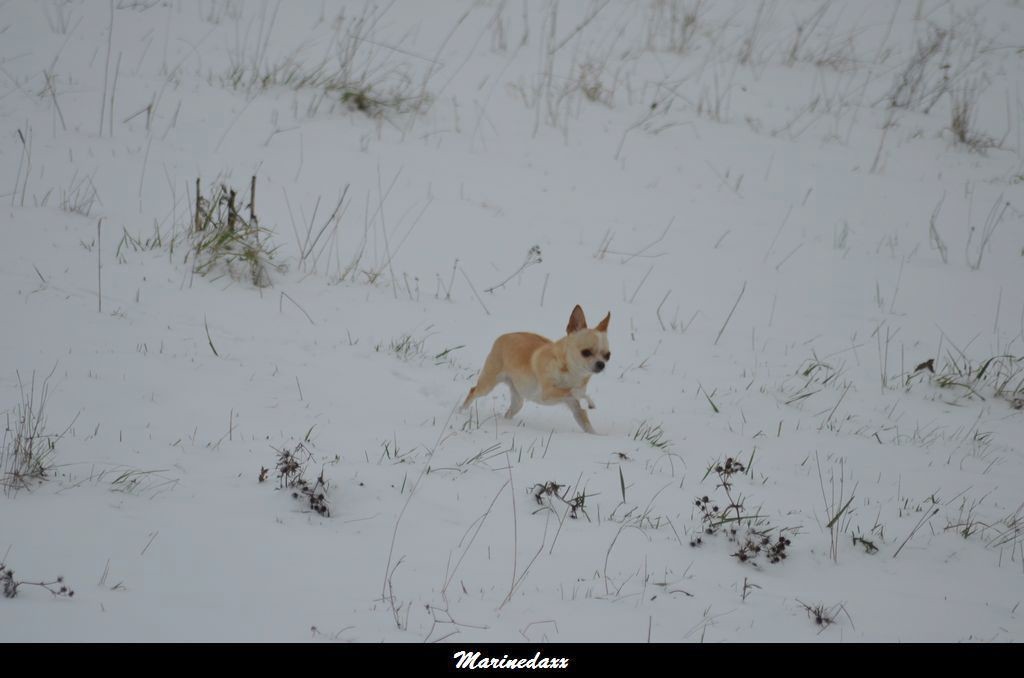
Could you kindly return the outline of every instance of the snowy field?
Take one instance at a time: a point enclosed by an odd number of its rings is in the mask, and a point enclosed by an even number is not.
[[[266,2],[165,0],[7,1],[0,4],[0,402],[4,420],[0,500],[1,622],[3,641],[705,642],[750,641],[1022,641],[1024,628],[1024,2],[796,0]],[[610,368],[590,381],[596,436],[582,433],[567,408],[529,404],[511,421],[504,385],[463,413],[457,410],[498,334],[525,330],[559,338],[577,302],[593,324],[610,311]]]

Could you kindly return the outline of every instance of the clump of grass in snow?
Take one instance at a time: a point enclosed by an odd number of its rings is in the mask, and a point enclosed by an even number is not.
[[[958,90],[965,92],[975,88],[968,81],[980,73],[984,55],[992,46],[992,41],[985,37],[978,22],[968,14],[958,15],[954,13],[947,26],[939,26],[932,23],[926,23],[926,33],[920,36],[914,49],[908,56],[907,61],[898,69],[893,83],[884,98],[890,107],[919,111],[926,114],[947,94],[956,95]]]
[[[355,74],[342,64],[331,66],[326,62],[310,67],[301,58],[292,56],[278,63],[260,68],[247,64],[233,65],[221,81],[228,86],[249,92],[274,88],[314,92],[317,98],[310,105],[310,113],[316,112],[322,103],[338,104],[371,117],[380,117],[389,112],[402,114],[414,111],[429,101],[428,95],[416,91],[411,77],[402,70],[395,70],[385,75]]]
[[[60,208],[65,211],[89,217],[95,203],[100,200],[91,176],[87,175],[78,176],[77,170],[67,188],[60,189]]]
[[[945,90],[943,81],[933,82],[942,66],[935,65],[942,60],[940,55],[944,53],[948,54],[952,41],[950,31],[929,24],[927,35],[919,39],[915,50],[897,75],[886,98],[891,108],[915,108],[928,100],[929,109]]]
[[[54,466],[54,457],[57,444],[70,427],[59,434],[49,433],[47,423],[47,406],[51,373],[42,382],[38,390],[34,372],[27,388],[18,374],[20,398],[12,412],[8,414],[5,429],[0,442],[0,483],[8,496],[37,482],[41,482],[47,479]]]
[[[826,387],[835,388],[847,388],[851,382],[841,379],[847,370],[844,364],[833,365],[824,361],[813,355],[813,357],[805,360],[798,368],[793,377],[788,378],[781,384],[781,390],[786,397],[785,404],[788,405],[800,403],[804,400],[820,392]]]
[[[838,558],[840,535],[847,532],[853,511],[850,508],[853,502],[857,488],[856,484],[848,494],[846,488],[845,458],[840,458],[838,464],[838,481],[835,467],[831,468],[829,474],[829,489],[827,493],[819,457],[815,452],[815,458],[826,517],[829,519],[825,527],[829,532],[830,540],[829,556],[834,562],[838,562]]]
[[[704,10],[705,0],[656,0],[650,7],[646,28],[646,45],[648,49],[666,51],[684,55],[692,49],[694,39],[697,35],[700,21]]]
[[[462,345],[446,347],[437,353],[429,352],[425,349],[426,340],[435,333],[429,331],[418,339],[410,333],[405,333],[387,342],[378,342],[373,349],[379,353],[383,352],[392,354],[398,359],[404,362],[423,361],[430,359],[434,365],[441,365],[456,366],[454,353],[465,347]]]
[[[235,280],[246,279],[259,288],[271,285],[270,271],[281,269],[273,260],[276,248],[269,245],[270,231],[260,226],[254,210],[255,194],[255,181],[250,192],[249,217],[245,218],[240,212],[237,191],[222,183],[214,187],[209,198],[199,193],[199,180],[197,179],[196,207],[188,236],[189,248],[184,261],[192,260],[195,271],[204,276],[227,273]]]
[[[596,103],[601,103],[609,107],[612,106],[613,92],[603,82],[604,65],[595,61],[590,61],[580,64],[578,84],[580,90],[587,100]]]
[[[116,260],[120,263],[126,263],[125,253],[129,250],[136,253],[160,250],[167,246],[172,257],[177,238],[173,235],[165,241],[158,224],[154,223],[154,234],[148,237],[139,234],[135,236],[128,232],[127,228],[123,228],[123,235],[118,244],[115,255]]]
[[[376,352],[385,351],[394,355],[400,360],[405,361],[409,361],[417,357],[424,357],[424,352],[423,348],[426,338],[414,339],[411,334],[404,334],[399,337],[391,340],[388,344],[378,343],[375,347]]]
[[[375,36],[375,31],[391,5],[382,8],[368,3],[360,13],[347,16],[343,10],[334,20],[335,30],[327,50],[328,55],[318,60],[304,54],[305,47],[298,47],[282,59],[271,61],[268,55],[269,34],[258,36],[256,43],[248,43],[248,35],[228,48],[229,68],[220,78],[222,84],[250,93],[273,88],[281,88],[312,94],[307,106],[307,114],[315,115],[325,103],[329,107],[341,106],[377,119],[390,112],[400,114],[418,111],[431,100],[426,85],[435,68],[431,68],[419,84],[411,64],[394,60],[403,51],[384,46]]]
[[[870,554],[875,554],[879,552],[879,549],[873,541],[858,535],[851,535],[852,543],[854,546],[861,545],[864,549],[865,553]]]
[[[975,109],[979,95],[980,86],[973,82],[969,82],[950,92],[951,104],[950,128],[957,142],[965,146],[971,151],[983,154],[987,149],[998,147],[998,143],[992,138],[980,132],[975,129]]]
[[[1001,548],[1010,544],[1010,552],[1014,553],[1020,543],[1024,541],[1024,505],[1019,506],[1012,512],[996,520],[979,517],[979,509],[984,501],[984,497],[978,500],[962,499],[956,519],[948,519],[944,531],[953,531],[965,539],[969,539],[976,536],[983,540],[987,548]]]
[[[110,491],[128,494],[141,494],[145,492],[153,491],[150,498],[177,485],[178,480],[165,475],[166,469],[144,470],[118,467],[111,470],[112,473],[116,474],[110,482]],[[103,478],[108,474],[105,470],[99,477]]]
[[[277,454],[278,489],[290,490],[293,498],[307,503],[311,510],[325,517],[330,517],[330,508],[326,496],[329,486],[322,469],[315,482],[311,483],[305,477],[306,466],[315,458],[304,442],[300,442],[291,449],[285,447],[281,449],[273,448]],[[259,481],[263,482],[266,477],[266,469],[261,467]]]
[[[852,619],[846,610],[844,605],[840,603],[831,607],[827,607],[823,604],[816,604],[812,606],[798,600],[797,602],[804,608],[808,615],[814,622],[818,626],[823,629],[837,622],[839,612],[842,612],[852,624]]]
[[[976,364],[962,352],[958,358],[949,353],[946,361],[940,369],[936,370],[934,366],[934,359],[923,362],[903,380],[908,391],[915,382],[926,379],[940,388],[958,392],[958,397],[975,398],[986,401],[986,396],[1004,399],[1015,409],[1024,409],[1024,356],[1015,356],[1007,354],[990,357]]]
[[[643,441],[655,448],[664,451],[670,449],[672,442],[667,436],[661,425],[650,423],[645,420],[641,422],[633,436],[634,441]]]

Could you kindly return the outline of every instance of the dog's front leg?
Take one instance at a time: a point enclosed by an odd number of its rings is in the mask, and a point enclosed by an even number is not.
[[[578,400],[574,397],[570,396],[564,401],[571,410],[576,421],[586,433],[593,434],[597,434],[592,426],[586,411],[582,409]]]
[[[572,397],[579,401],[584,401],[587,405],[588,409],[596,409],[596,405],[583,388],[577,388],[572,390]]]

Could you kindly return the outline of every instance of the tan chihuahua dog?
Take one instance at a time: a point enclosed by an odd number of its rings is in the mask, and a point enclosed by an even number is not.
[[[505,334],[498,338],[486,360],[475,387],[471,388],[462,406],[464,410],[477,398],[487,395],[499,383],[508,384],[511,394],[511,404],[505,416],[511,418],[520,411],[525,400],[547,405],[563,403],[569,407],[577,423],[588,433],[595,433],[587,414],[580,405],[580,400],[585,400],[590,410],[596,407],[585,391],[591,375],[602,372],[610,358],[607,335],[610,313],[593,329],[588,329],[583,311],[578,304],[572,312],[568,323],[566,336],[554,342],[537,334],[522,332]]]

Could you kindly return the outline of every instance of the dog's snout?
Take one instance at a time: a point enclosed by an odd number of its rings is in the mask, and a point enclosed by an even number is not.
[[[595,371],[599,372],[603,370],[605,366],[605,362],[601,361],[597,361],[595,364]]]

